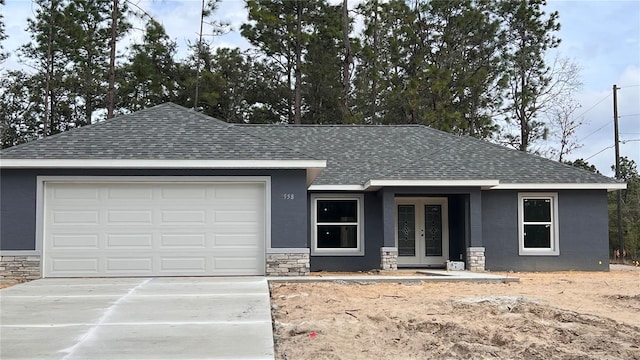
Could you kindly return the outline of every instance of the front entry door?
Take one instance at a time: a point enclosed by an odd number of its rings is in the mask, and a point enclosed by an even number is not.
[[[444,266],[449,257],[449,242],[447,198],[433,198],[396,198],[396,246],[398,250],[398,265],[405,266]]]

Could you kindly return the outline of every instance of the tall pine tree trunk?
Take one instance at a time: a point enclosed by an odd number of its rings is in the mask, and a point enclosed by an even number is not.
[[[302,27],[302,5],[300,1],[298,1],[296,10],[297,12],[296,40],[295,51],[295,60],[296,64],[295,69],[295,84],[294,115],[294,123],[301,124],[301,72],[302,62],[301,58],[302,54],[302,41],[301,37]]]
[[[115,68],[116,46],[117,28],[118,6],[118,0],[113,0],[112,20],[111,29],[110,52],[109,80],[108,93],[108,104],[107,119],[112,119],[114,115],[115,99]]]
[[[54,17],[55,11],[55,0],[52,0],[50,4],[50,18],[48,30],[47,49],[46,71],[45,97],[44,103],[45,107],[43,126],[43,137],[46,137],[48,134],[53,102],[52,98],[50,94],[53,68],[52,43],[53,39],[53,28],[55,20]]]
[[[350,79],[350,69],[352,61],[351,46],[349,36],[349,25],[348,4],[348,0],[343,0],[343,27],[344,57],[343,65],[342,84],[342,122],[346,121],[349,110],[349,101]]]

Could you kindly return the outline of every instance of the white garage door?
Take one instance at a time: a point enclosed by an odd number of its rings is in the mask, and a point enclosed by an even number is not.
[[[264,275],[265,265],[265,183],[147,183],[64,183],[46,182],[44,188],[44,260],[43,269],[45,277],[138,276]]]

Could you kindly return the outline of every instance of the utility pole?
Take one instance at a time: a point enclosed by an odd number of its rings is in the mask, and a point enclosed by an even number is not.
[[[203,32],[203,28],[205,13],[205,0],[202,0],[201,15],[200,27],[199,38],[197,46],[196,65],[196,75],[195,88],[194,107],[197,112],[198,104],[200,80],[200,62],[202,58],[202,50]]]
[[[615,176],[619,181],[621,176],[620,171],[620,164],[619,141],[618,111],[617,104],[617,90],[619,89],[614,83],[613,88],[613,102],[614,124],[614,134],[615,156]],[[621,190],[617,190],[617,233],[619,248],[619,259],[621,263],[623,263],[624,257],[624,239],[622,235],[621,202]]]

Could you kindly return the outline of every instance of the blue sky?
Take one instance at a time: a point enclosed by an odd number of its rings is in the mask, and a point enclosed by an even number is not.
[[[612,86],[616,84],[621,88],[618,92],[618,102],[620,129],[621,155],[630,157],[640,164],[640,0],[571,1],[567,0],[550,0],[546,11],[559,11],[562,28],[558,35],[563,40],[557,51],[561,56],[570,58],[581,67],[581,79],[584,86],[575,96],[582,106],[573,115],[586,123],[578,129],[577,138],[584,146],[570,154],[568,159],[587,158],[605,175],[612,175],[610,168],[614,161]],[[185,54],[187,41],[195,41],[198,30],[200,6],[200,0],[172,1],[132,0],[166,26],[167,33],[179,44],[179,58]],[[5,49],[14,53],[17,47],[29,40],[25,31],[27,18],[32,16],[32,2],[25,0],[6,0],[6,5],[2,10],[9,39],[4,44]],[[213,39],[214,46],[223,46],[248,48],[249,44],[239,35],[239,27],[247,18],[242,0],[223,0],[216,14],[217,18],[231,24],[231,31],[226,35]],[[22,67],[13,53],[4,65],[4,69],[13,69]],[[123,50],[133,39],[126,39],[119,47]],[[138,38],[143,34],[138,32],[131,37]],[[357,1],[350,0],[352,7]]]

